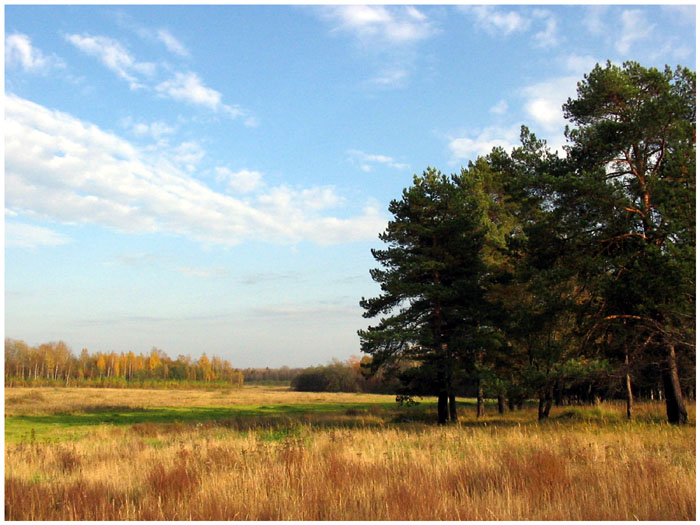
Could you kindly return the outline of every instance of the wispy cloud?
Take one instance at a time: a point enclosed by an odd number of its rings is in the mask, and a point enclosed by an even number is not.
[[[223,267],[201,267],[181,266],[175,269],[180,273],[186,276],[205,279],[218,278],[226,277],[231,273],[230,269]]]
[[[519,144],[520,125],[514,125],[509,127],[492,126],[481,130],[475,130],[474,132],[460,136],[450,138],[448,148],[452,155],[452,162],[457,162],[465,160],[475,160],[476,157],[488,154],[495,147],[499,147],[504,148],[507,152],[511,150]]]
[[[46,228],[29,224],[16,222],[6,222],[5,227],[5,240],[6,246],[14,246],[26,248],[37,248],[43,246],[56,246],[66,244],[72,241],[70,238],[62,234]]]
[[[166,29],[159,29],[157,32],[157,37],[166,47],[170,52],[175,54],[181,57],[189,57],[190,53],[188,49],[174,36]]]
[[[286,272],[249,273],[243,276],[239,279],[239,282],[244,285],[255,285],[272,282],[296,281],[300,281],[302,276],[299,272],[291,271]]]
[[[315,11],[325,21],[331,25],[331,33],[346,36],[360,48],[376,72],[368,78],[366,85],[374,89],[391,89],[402,88],[408,85],[411,76],[416,69],[416,63],[419,57],[419,43],[438,33],[436,25],[423,10],[409,6],[345,5],[341,6],[326,6]]]
[[[354,149],[352,149],[347,152],[352,162],[358,164],[363,171],[370,172],[377,165],[382,165],[401,170],[406,170],[410,169],[409,164],[398,162],[392,157],[379,154],[368,154],[362,151]]]
[[[196,73],[190,72],[185,73],[177,72],[174,77],[157,85],[155,88],[156,92],[166,95],[175,100],[187,102],[194,105],[203,106],[215,112],[220,111],[227,113],[234,118],[242,115],[241,111],[237,109],[222,103],[222,97],[221,93],[204,85],[201,79]]]
[[[536,47],[545,48],[551,48],[559,45],[561,39],[558,34],[558,23],[556,18],[551,11],[543,9],[536,9],[532,12],[534,17],[543,21],[545,28],[538,32],[533,36],[534,42]]]
[[[621,15],[621,28],[618,39],[615,46],[618,52],[626,55],[629,51],[633,44],[646,39],[652,34],[656,25],[648,21],[643,11],[636,9],[624,10]]]
[[[215,167],[217,181],[225,182],[228,188],[235,193],[249,193],[259,188],[263,185],[262,176],[261,172],[243,169],[235,172],[227,167]]]
[[[121,125],[128,130],[134,135],[138,137],[147,137],[158,141],[165,137],[173,134],[177,131],[176,127],[170,125],[162,121],[147,122],[135,121],[130,117],[126,117],[120,121]]]
[[[357,316],[361,311],[359,306],[344,304],[326,304],[319,302],[315,303],[302,304],[294,303],[274,305],[263,307],[253,308],[247,313],[253,318],[273,319],[286,318],[299,318],[303,319],[316,318],[327,319],[333,317],[338,317]]]
[[[509,107],[507,101],[502,99],[496,104],[490,108],[489,107],[489,112],[496,115],[503,115],[507,113]]]
[[[63,62],[56,55],[47,56],[42,53],[42,51],[32,45],[30,38],[26,35],[18,33],[11,34],[5,37],[5,58],[6,66],[10,67],[19,66],[26,72],[40,73],[44,73],[53,68],[64,66]]]
[[[201,78],[195,72],[176,72],[173,77],[160,83],[155,86],[155,91],[174,100],[184,102],[196,106],[200,106],[235,119],[242,118],[245,126],[256,127],[259,123],[257,118],[249,114],[249,112],[238,107],[223,103],[222,94],[218,91],[205,85]]]
[[[505,10],[496,6],[488,5],[482,5],[480,6],[462,6],[460,9],[465,13],[474,17],[476,26],[481,29],[493,35],[502,35],[507,36],[513,33],[522,32],[530,28],[531,22],[529,18],[514,10]]]
[[[568,98],[575,96],[577,83],[580,79],[580,75],[567,75],[546,80],[520,89],[520,94],[525,100],[524,108],[528,116],[538,125],[548,132],[562,131],[566,122],[561,108]]]
[[[397,66],[393,66],[381,71],[369,81],[374,85],[382,87],[399,87],[404,86],[410,75],[408,68]]]
[[[605,20],[611,6],[599,5],[591,5],[585,7],[585,14],[582,20],[583,26],[591,33],[595,35],[602,35],[606,33],[607,27]]]
[[[426,15],[415,7],[397,7],[357,5],[327,7],[324,11],[325,16],[335,24],[334,30],[349,33],[363,43],[379,42],[387,44],[398,45],[415,42],[427,38],[434,33],[434,27]]]
[[[560,44],[561,38],[558,33],[558,23],[556,17],[552,11],[538,8],[530,10],[519,9],[515,10],[493,5],[478,5],[474,6],[461,6],[459,9],[473,19],[476,28],[495,37],[507,37],[514,34],[533,30],[532,43],[535,48],[550,48]],[[542,29],[538,30],[541,25]]]
[[[128,81],[131,89],[145,87],[140,77],[154,75],[156,67],[154,63],[146,62],[138,62],[121,43],[108,37],[87,35],[69,34],[64,38],[69,42],[82,51],[97,58],[108,68],[124,80]]]
[[[251,203],[214,191],[175,163],[150,154],[117,136],[67,114],[48,109],[14,95],[5,98],[5,196],[7,209],[66,223],[90,223],[125,232],[165,232],[182,235],[205,243],[233,245],[247,239],[256,239],[275,243],[292,244],[305,240],[321,244],[333,244],[374,238],[386,226],[386,219],[376,206],[367,204],[357,215],[341,218],[325,212],[345,202],[332,187],[290,188],[285,186],[268,188]]]
[[[97,58],[109,69],[129,83],[131,89],[144,88],[152,89],[161,96],[182,102],[233,118],[241,118],[245,126],[254,127],[259,124],[258,119],[245,110],[233,105],[224,103],[222,93],[206,85],[197,73],[190,71],[176,71],[167,79],[158,81],[154,79],[159,68],[154,63],[137,61],[121,43],[109,37],[88,35],[68,34],[65,39],[82,51]],[[166,30],[158,30],[157,37],[173,52],[182,56],[189,52]],[[148,32],[142,29],[140,33]],[[173,69],[169,67],[160,69]]]
[[[118,265],[130,267],[145,266],[154,266],[163,262],[167,258],[161,254],[147,253],[143,252],[139,253],[123,254],[114,256],[108,260],[105,264],[110,265]]]

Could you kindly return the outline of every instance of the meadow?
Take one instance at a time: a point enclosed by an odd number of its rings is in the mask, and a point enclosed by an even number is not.
[[[55,388],[5,388],[5,520],[692,520],[696,519],[695,404],[689,404],[690,425],[680,427],[667,424],[662,403],[638,403],[633,421],[626,421],[623,404],[603,403],[596,407],[554,407],[549,421],[538,423],[535,406],[501,415],[490,405],[485,418],[475,419],[473,400],[459,399],[460,424],[443,427],[435,426],[435,399],[425,398],[415,407],[399,407],[390,395],[297,393],[280,386],[186,391]]]

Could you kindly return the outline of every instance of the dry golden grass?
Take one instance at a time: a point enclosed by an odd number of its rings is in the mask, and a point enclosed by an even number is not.
[[[623,407],[605,403],[600,409],[557,409],[551,422],[537,425],[533,409],[500,416],[493,414],[477,424],[471,412],[463,412],[463,425],[441,428],[423,423],[393,423],[394,414],[383,410],[330,414],[302,414],[295,418],[254,418],[190,425],[144,423],[128,426],[99,425],[83,440],[59,443],[25,442],[5,445],[5,518],[9,520],[554,520],[695,520],[695,427],[678,428],[660,422],[661,405],[640,405],[641,417],[631,424],[618,417]],[[296,393],[248,391],[246,404],[293,403],[292,399],[309,399]],[[98,401],[106,406],[166,403],[164,398],[124,398],[124,391],[111,398],[105,393]],[[75,393],[48,391],[36,403],[48,406]],[[174,397],[184,403],[215,402],[195,391],[189,399]],[[73,406],[82,407],[89,401],[77,395]],[[15,398],[16,392],[6,392],[6,398]]]
[[[119,389],[99,388],[5,388],[5,416],[24,414],[50,414],[62,412],[78,412],[86,408],[90,409],[115,407],[137,409],[145,407],[195,407],[277,405],[321,403],[392,403],[395,396],[367,394],[343,393],[321,393],[295,392],[286,387],[247,386],[242,389],[180,390]]]

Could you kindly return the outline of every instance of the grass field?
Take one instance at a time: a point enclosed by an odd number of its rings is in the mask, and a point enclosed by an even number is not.
[[[625,421],[623,405],[553,408],[551,421],[539,424],[533,407],[499,416],[493,408],[477,422],[471,400],[460,400],[460,425],[440,428],[434,425],[435,399],[423,399],[418,407],[399,408],[390,395],[294,393],[280,387],[247,387],[242,390],[183,391],[40,388],[5,390],[5,519],[12,520],[583,520],[695,520],[695,405],[689,406],[692,425],[680,428],[665,424],[662,404],[639,404],[633,422]]]

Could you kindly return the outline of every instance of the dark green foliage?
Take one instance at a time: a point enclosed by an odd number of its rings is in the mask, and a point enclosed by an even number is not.
[[[311,367],[306,369],[292,380],[291,385],[294,390],[310,392],[356,392],[360,390],[356,375],[352,368],[342,363],[333,363],[326,366]]]
[[[291,381],[291,388],[297,391],[314,392],[344,392],[391,393],[396,387],[396,380],[389,374],[378,374],[372,377],[368,377],[363,364],[354,357],[346,362],[342,362],[335,360],[324,366],[309,367],[300,371]],[[369,358],[364,359],[369,363]]]
[[[669,421],[683,423],[686,419],[678,369],[679,355],[695,352],[695,73],[683,68],[658,70],[629,62],[620,67],[611,65],[597,66],[579,85],[577,98],[564,104],[565,115],[577,126],[569,131],[570,190],[566,196],[565,219],[580,247],[580,270],[591,298],[588,341],[606,342],[605,334],[612,334],[635,359],[655,360],[662,377],[669,406]],[[621,345],[606,345],[608,349],[619,350]]]
[[[390,202],[389,210],[394,217],[380,237],[388,246],[385,250],[372,250],[373,256],[382,267],[370,270],[372,278],[380,284],[382,292],[378,297],[361,300],[360,304],[365,310],[363,317],[371,318],[383,315],[377,324],[359,332],[363,352],[373,355],[373,371],[399,360],[415,360],[421,367],[420,374],[432,393],[440,396],[439,408],[444,406],[458,383],[461,363],[469,359],[467,355],[474,348],[464,343],[478,331],[480,311],[483,304],[483,276],[486,270],[481,255],[485,233],[481,225],[479,204],[474,196],[460,189],[455,176],[450,178],[429,167],[420,177],[415,176],[413,186],[404,190],[402,199]],[[439,423],[446,422],[447,412],[439,409]]]
[[[552,401],[562,402],[564,397],[587,401],[624,392],[630,408],[633,382],[653,395],[663,384],[670,422],[686,422],[682,391],[695,389],[695,73],[685,68],[658,70],[630,62],[621,66],[597,66],[578,85],[577,98],[567,100],[563,110],[573,126],[566,129],[566,158],[557,156],[523,126],[520,146],[510,154],[498,148],[449,179],[434,170],[428,170],[389,207],[394,217],[381,237],[390,247],[372,252],[383,268],[370,271],[383,290],[379,297],[361,301],[366,317],[385,315],[378,324],[360,332],[363,351],[373,354],[375,369],[397,359],[414,359],[419,366],[402,371],[403,393],[437,393],[440,423],[445,421],[448,394],[455,394],[469,378],[479,393],[508,398],[512,407],[528,396],[540,399],[540,417],[547,417]]]

